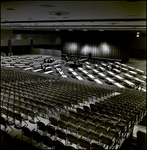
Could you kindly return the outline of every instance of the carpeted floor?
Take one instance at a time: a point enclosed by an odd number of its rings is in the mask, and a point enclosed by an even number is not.
[[[129,61],[128,61],[123,64],[129,65],[135,68],[142,70],[146,72],[146,60],[144,59],[140,59],[130,58]]]

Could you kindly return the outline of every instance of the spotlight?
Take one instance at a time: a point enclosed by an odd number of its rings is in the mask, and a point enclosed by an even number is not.
[[[137,34],[136,37],[139,37],[139,34]]]

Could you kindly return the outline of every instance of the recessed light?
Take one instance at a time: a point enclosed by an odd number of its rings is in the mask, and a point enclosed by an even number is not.
[[[62,16],[60,15],[64,16],[62,15],[68,15],[70,13],[68,12],[56,11],[52,11],[48,13],[50,13],[50,15]]]
[[[103,32],[105,30],[100,30],[98,31]]]
[[[69,31],[73,31],[73,29],[69,29]]]
[[[83,29],[83,31],[87,31],[87,29]]]

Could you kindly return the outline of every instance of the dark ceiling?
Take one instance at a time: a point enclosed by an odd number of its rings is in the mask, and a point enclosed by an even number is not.
[[[90,30],[99,31],[131,31],[135,32],[137,31],[142,32],[146,32],[146,1],[136,0],[132,0],[130,3],[130,0],[122,1],[1,1],[1,29],[20,30],[34,30],[53,31],[57,31],[68,30],[72,31],[79,30],[86,31]]]

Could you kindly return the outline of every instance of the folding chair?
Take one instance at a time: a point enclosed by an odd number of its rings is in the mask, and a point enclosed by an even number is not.
[[[8,118],[8,112],[7,108],[3,107],[1,107],[1,114],[5,119],[7,122]]]
[[[67,140],[67,137],[65,132],[61,130],[57,129],[56,132],[58,139],[59,137],[61,141],[61,139],[64,140],[65,146],[67,143],[66,144]]]
[[[26,142],[30,142],[31,138],[31,133],[30,129],[26,127],[22,127],[22,135],[21,140]],[[27,137],[27,138],[26,139],[26,137]]]
[[[90,141],[96,140],[94,141],[98,142],[100,141],[100,135],[96,132],[91,130],[90,132],[89,130],[89,137]]]
[[[46,126],[47,133],[49,133],[51,137],[55,138],[56,131],[54,127],[49,125],[46,125]]]
[[[87,125],[85,120],[79,119],[77,121],[78,128],[79,127],[87,128]]]
[[[43,132],[43,135],[46,134],[46,125],[42,122],[39,121],[35,123],[37,123],[37,133],[38,131],[39,130]]]
[[[100,124],[97,128],[97,133],[99,134],[104,133],[102,134],[107,135],[108,133],[109,128],[105,128],[104,126],[100,126]]]
[[[3,135],[3,149],[14,149],[14,146],[13,139],[10,134],[6,133]],[[14,138],[15,138],[15,137],[14,136]]]
[[[42,142],[43,146],[42,144],[42,149],[46,149],[51,148],[52,150],[53,146],[53,142],[50,137],[46,136],[42,136],[41,138]],[[46,148],[46,146],[47,146],[47,147]]]
[[[15,125],[15,113],[12,111],[8,110],[8,118],[7,123],[10,127],[11,126]],[[15,130],[13,128],[10,129]]]
[[[77,129],[76,125],[70,124],[69,122],[68,127],[68,132],[69,130],[72,134],[73,133],[77,134],[78,133],[78,129]]]
[[[21,107],[21,112],[23,120],[28,120],[28,109],[24,107]]]
[[[103,144],[101,143],[91,143],[91,149],[94,150],[104,150]]]
[[[96,127],[95,123],[88,122],[87,124],[87,128],[89,131],[93,131],[96,132],[97,130],[97,125]]]
[[[68,122],[68,116],[66,114],[60,113],[60,119],[63,121]]]
[[[54,149],[57,150],[61,149],[64,150],[65,148],[64,144],[61,142],[57,140],[55,140],[54,142],[53,140]]]
[[[102,134],[100,138],[101,140],[100,141],[101,143],[106,145],[107,146],[103,148],[107,148],[106,147],[109,149],[112,145],[113,144],[112,139],[107,136],[106,136]]]
[[[21,129],[22,127],[22,117],[20,113],[15,113],[15,123],[14,127],[18,129]],[[16,122],[18,119],[19,123]]]
[[[42,138],[40,134],[36,131],[32,130],[34,131],[31,131],[31,144],[35,146],[36,147],[37,146],[37,148],[41,148],[42,144]],[[37,144],[38,145],[36,145],[36,144]]]
[[[76,148],[78,149],[78,145],[79,141],[78,143],[78,137],[74,136],[76,135],[71,134],[67,134],[67,139],[69,143],[70,141],[70,145],[72,145],[72,143],[76,144]]]
[[[55,118],[54,117],[50,117],[49,119],[50,123],[51,124],[55,127],[57,128],[58,124],[58,120]]]
[[[76,150],[74,147],[70,146],[64,146],[65,148],[65,150]]]
[[[59,120],[58,122],[58,126],[63,130],[67,130],[67,123],[63,121]]]
[[[91,146],[89,142],[81,138],[79,138],[79,144],[81,148],[91,149],[90,148]]]
[[[6,120],[2,117],[0,115],[0,124],[4,126],[4,131],[6,131],[7,125],[7,124]],[[1,125],[1,129],[2,131],[2,127]]]
[[[77,119],[71,116],[68,117],[70,123],[75,124],[73,125],[77,125]]]
[[[86,116],[86,121],[92,123],[96,122],[95,121],[93,117],[91,116]]]
[[[35,117],[37,118],[35,114],[32,110],[28,110],[28,115],[30,118],[29,117],[29,122],[33,124],[36,124]],[[39,120],[39,119],[38,118],[38,120]]]
[[[100,118],[96,118],[95,121],[95,125],[98,126],[103,126],[105,122],[103,122],[105,121]]]
[[[69,111],[69,116],[76,118],[77,118],[77,113],[73,111]]]
[[[88,131],[84,128],[80,127],[78,129],[78,134],[80,137],[84,137],[83,136],[87,138],[89,134],[88,135]]]
[[[78,119],[86,120],[86,116],[83,114],[78,113]]]

